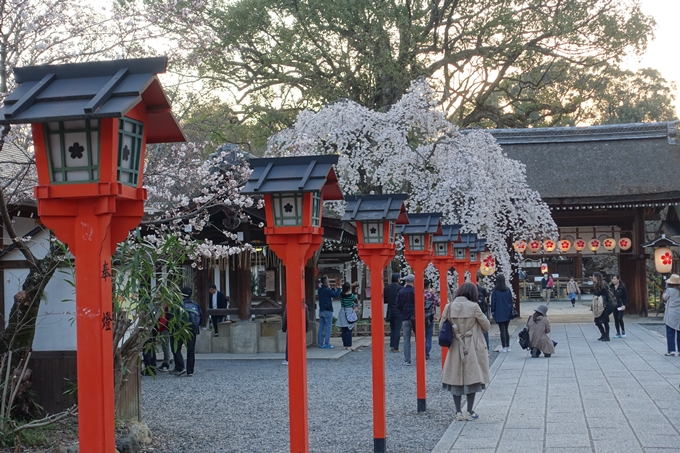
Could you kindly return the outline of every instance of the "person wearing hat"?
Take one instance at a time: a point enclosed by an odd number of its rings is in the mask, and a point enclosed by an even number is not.
[[[388,320],[390,324],[390,350],[394,353],[399,353],[399,347],[402,325],[402,321],[401,314],[396,304],[397,300],[397,295],[402,288],[399,282],[400,273],[393,273],[391,277],[391,283],[384,288],[383,297],[384,302],[387,306],[386,320]]]
[[[529,332],[531,357],[538,358],[542,352],[546,358],[555,353],[555,349],[554,347],[557,343],[553,342],[548,335],[551,329],[547,315],[548,307],[542,304],[538,306],[533,314],[528,319],[527,324]]]
[[[414,284],[415,278],[413,274],[408,274],[405,279],[405,287],[398,292],[397,297],[397,307],[401,314],[402,320],[402,325],[404,341],[404,365],[411,365],[411,333],[412,333],[415,321],[415,297]]]
[[[664,316],[664,322],[666,325],[667,351],[666,356],[680,355],[680,276],[676,274],[672,274],[668,279],[666,283],[667,288],[663,294],[663,298],[666,304]]]

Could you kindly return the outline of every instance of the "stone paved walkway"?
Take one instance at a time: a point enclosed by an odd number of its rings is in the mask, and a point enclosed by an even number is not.
[[[502,354],[493,364],[490,371],[491,382],[486,391],[480,395],[475,407],[480,419],[469,422],[452,422],[432,453],[467,451],[477,453],[532,453],[536,452],[553,453],[676,453],[680,451],[680,357],[664,357],[666,339],[640,325],[627,323],[627,339],[614,339],[607,343],[597,341],[599,333],[593,324],[552,324],[552,338],[559,343],[554,357],[533,359],[516,344],[516,331],[513,337],[512,352]]]

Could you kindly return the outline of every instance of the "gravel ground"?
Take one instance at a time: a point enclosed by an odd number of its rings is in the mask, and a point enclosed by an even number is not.
[[[159,442],[156,451],[189,453],[264,452],[289,452],[287,381],[287,368],[278,360],[198,360],[194,377],[177,377],[163,373],[155,380],[145,377],[142,386],[142,407],[143,419]],[[311,452],[328,453],[373,452],[371,356],[369,347],[344,356],[339,360],[308,360],[309,443]],[[386,341],[386,391],[387,449],[392,453],[430,452],[453,420],[453,402],[451,394],[441,389],[440,376],[441,350],[434,338],[431,359],[427,363],[427,412],[417,413],[415,366],[403,366],[403,353],[391,353]],[[491,336],[491,351],[499,344],[499,339]],[[491,352],[490,363],[499,355]]]
[[[665,325],[662,320],[660,318],[659,322],[649,323],[640,323],[638,324],[650,330],[656,332],[663,336],[665,339],[666,335],[666,332]]]

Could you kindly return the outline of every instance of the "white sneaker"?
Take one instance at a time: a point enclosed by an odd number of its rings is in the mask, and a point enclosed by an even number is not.
[[[508,348],[503,347],[500,352],[508,352]]]
[[[282,365],[286,365],[287,366],[288,365],[288,361],[284,361],[286,360],[282,361]]]
[[[507,347],[506,350],[506,352],[511,352],[511,348],[509,347]]]

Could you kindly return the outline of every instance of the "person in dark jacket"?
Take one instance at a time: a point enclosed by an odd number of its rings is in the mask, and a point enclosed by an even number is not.
[[[511,319],[513,304],[511,291],[506,286],[505,278],[503,274],[497,274],[495,287],[491,295],[491,309],[492,315],[499,327],[502,346],[501,352],[511,352],[509,343],[510,341],[508,329],[509,323]]]
[[[383,296],[384,302],[387,306],[387,312],[386,317],[390,324],[390,348],[391,352],[398,353],[401,333],[402,323],[401,314],[397,307],[397,295],[403,287],[399,283],[399,273],[393,273],[391,277],[391,283],[384,288]]]
[[[597,341],[610,341],[609,315],[614,311],[614,307],[615,301],[610,301],[608,293],[607,286],[600,272],[594,272],[593,277],[594,286],[593,289],[593,293],[594,297],[599,296],[603,298],[604,310],[601,315],[595,318],[595,323],[602,336]]]
[[[413,285],[414,285],[415,278],[413,274],[408,274],[405,279],[405,287],[397,294],[397,307],[401,313],[403,334],[404,338],[404,365],[411,365],[411,335],[415,321],[415,293]]]
[[[319,348],[326,349],[330,349],[334,348],[330,343],[333,314],[334,309],[333,308],[332,299],[339,296],[341,292],[341,289],[334,289],[329,287],[328,282],[328,277],[325,275],[321,277],[321,285],[318,290],[319,314],[319,319],[318,342]]]
[[[487,289],[482,286],[478,282],[477,286],[478,294],[478,304],[480,308],[487,318],[488,319],[489,310],[488,293]],[[484,335],[487,347],[487,353],[489,350],[489,335],[488,331],[483,333]],[[477,281],[479,282],[483,276],[480,271],[477,274]]]
[[[287,303],[283,310],[282,321],[282,326],[281,328],[282,332],[286,333],[286,346],[284,360],[282,364],[288,366],[288,345],[287,322],[287,310],[288,306]],[[302,304],[305,315],[305,332],[308,332],[309,328],[309,322],[308,309],[307,304],[303,302]]]
[[[617,333],[615,338],[625,338],[626,336],[623,317],[628,303],[628,293],[626,287],[620,280],[620,276],[617,274],[612,276],[611,289],[616,297],[616,302],[613,313],[616,331]]]
[[[185,286],[182,290],[183,299],[182,308],[187,319],[190,323],[189,330],[189,336],[186,342],[187,353],[186,370],[183,357],[181,352],[183,344],[183,339],[179,337],[174,338],[172,342],[175,367],[175,375],[180,376],[185,373],[190,377],[194,375],[196,337],[200,332],[200,326],[202,323],[202,312],[200,307],[196,302],[191,299],[192,289]]]
[[[222,292],[217,290],[216,284],[209,284],[209,294],[210,292],[208,307],[212,309],[226,309],[227,305],[226,296]],[[218,324],[223,321],[225,317],[220,315],[211,315],[211,318],[214,330],[214,335],[218,337]]]

